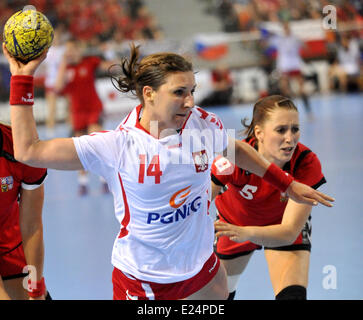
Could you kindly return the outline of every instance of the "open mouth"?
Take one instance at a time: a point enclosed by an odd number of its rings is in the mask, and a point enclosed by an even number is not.
[[[289,153],[293,151],[294,149],[294,147],[284,147],[286,148],[282,148],[280,149],[287,153]]]

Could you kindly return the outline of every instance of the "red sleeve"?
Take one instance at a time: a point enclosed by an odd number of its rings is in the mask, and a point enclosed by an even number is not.
[[[35,168],[16,161],[10,160],[13,164],[12,167],[14,171],[12,173],[15,179],[20,183],[24,183],[28,185],[40,185],[44,180],[47,175],[47,170],[44,168]],[[11,128],[0,124],[0,131],[2,146],[0,146],[0,150],[4,150],[11,156],[13,156],[13,145]]]
[[[217,156],[212,165],[211,171],[212,171],[211,175],[212,180],[215,184],[223,186],[229,183],[239,185],[245,181],[245,174],[243,170],[227,159],[221,156]],[[254,139],[246,139],[242,142],[244,142],[252,146],[256,143]]]
[[[47,169],[43,168],[36,168],[28,166],[24,164],[22,164],[22,166],[21,171],[22,169],[21,182],[22,182],[28,185],[40,185],[44,180],[47,175]]]
[[[293,175],[296,180],[300,182],[308,185],[316,189],[321,185],[325,183],[326,181],[322,171],[321,163],[315,153],[309,152],[303,159],[297,167]]]
[[[216,184],[222,186],[227,185],[225,184],[233,182],[233,179],[235,170],[238,170],[238,167],[237,167],[227,159],[221,156],[217,156],[213,162],[211,170],[212,174],[212,181]]]
[[[94,56],[90,57],[85,58],[87,59],[87,64],[88,62],[91,66],[93,70],[97,69],[101,62],[102,61],[100,57]]]

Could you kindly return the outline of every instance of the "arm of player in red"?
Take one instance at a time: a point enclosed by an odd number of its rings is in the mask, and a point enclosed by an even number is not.
[[[230,161],[234,163],[239,167],[244,169],[261,177],[271,184],[276,187],[282,192],[286,193],[291,199],[299,203],[307,204],[315,206],[320,203],[328,207],[333,207],[332,203],[335,199],[306,185],[293,180],[293,177],[286,173],[276,165],[268,161],[251,146],[241,141],[230,138],[229,145],[231,145],[234,152],[227,152],[232,149],[230,147],[226,150],[224,156]]]

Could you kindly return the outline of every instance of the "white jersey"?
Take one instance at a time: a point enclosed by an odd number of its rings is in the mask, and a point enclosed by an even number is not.
[[[291,36],[273,36],[269,42],[277,49],[277,55],[276,66],[279,71],[283,72],[287,72],[295,70],[301,70],[303,63],[300,55],[301,41],[295,37],[290,35]]]
[[[64,46],[51,46],[48,51],[47,56],[43,63],[46,67],[45,76],[45,84],[46,88],[54,88],[57,79],[59,67],[63,56],[64,50]]]
[[[359,43],[355,40],[351,40],[348,45],[348,49],[346,49],[340,46],[338,49],[338,59],[339,63],[347,74],[350,75],[359,75],[360,69],[360,54]]]
[[[192,277],[200,271],[203,265],[213,252],[214,231],[213,220],[208,211],[210,200],[210,170],[215,154],[226,149],[228,142],[226,131],[218,117],[199,108],[194,107],[180,132],[157,140],[139,125],[141,106],[137,106],[127,117],[116,130],[97,133],[73,139],[80,160],[84,168],[105,178],[114,197],[115,214],[121,225],[121,230],[114,243],[112,258],[112,263],[116,268],[141,280],[163,283],[178,282]]]

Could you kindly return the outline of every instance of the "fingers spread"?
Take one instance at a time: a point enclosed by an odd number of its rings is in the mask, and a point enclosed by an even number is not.
[[[313,205],[317,205],[319,203],[324,205],[325,206],[329,207],[333,207],[332,203],[335,199],[329,196],[328,196],[321,192],[315,190],[314,195],[313,193],[312,197],[315,201],[317,203]]]
[[[334,198],[327,195],[319,191],[316,191],[320,197],[328,201],[333,202],[336,200]]]
[[[227,223],[219,222],[215,222],[215,224],[214,225],[216,230],[230,230],[233,226]]]
[[[317,197],[316,198],[317,201],[325,206],[329,207],[333,207],[333,204],[330,202],[319,196]]]
[[[325,206],[329,207],[333,207],[333,204],[330,202],[332,198],[328,197],[330,198],[327,200],[316,192],[305,196],[301,198],[300,203],[304,203],[313,206],[317,206],[319,203]]]

